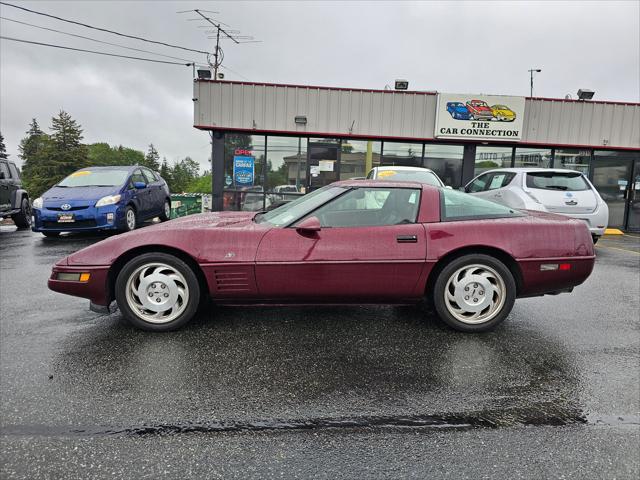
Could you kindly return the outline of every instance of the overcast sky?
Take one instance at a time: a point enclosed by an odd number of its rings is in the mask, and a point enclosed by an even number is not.
[[[529,68],[543,69],[536,77],[534,95],[561,98],[585,87],[596,91],[595,99],[639,102],[640,98],[640,2],[409,2],[255,2],[193,1],[175,2],[73,1],[6,1],[31,9],[117,31],[200,50],[212,51],[212,43],[192,15],[175,12],[195,8],[220,11],[216,18],[263,42],[240,45],[225,44],[225,79],[371,88],[383,88],[397,78],[408,78],[411,90],[437,90],[442,92],[529,95]],[[189,155],[206,168],[209,155],[208,134],[193,128],[192,68],[119,59],[0,40],[0,125],[10,158],[19,161],[17,147],[33,116],[48,130],[50,118],[63,108],[84,127],[85,143],[103,142],[145,150],[150,142],[172,162]],[[1,5],[1,17],[204,63],[206,56],[123,38],[44,17]],[[0,24],[2,36],[128,55],[163,59],[146,53],[134,52],[3,20]]]

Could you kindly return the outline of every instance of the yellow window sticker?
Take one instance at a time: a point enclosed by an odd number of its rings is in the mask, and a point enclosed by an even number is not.
[[[383,178],[393,176],[397,174],[397,172],[396,171],[388,170],[383,170],[378,173],[378,177],[381,178]]]
[[[79,172],[75,172],[69,176],[74,177],[89,175],[93,172],[89,171],[77,171]]]

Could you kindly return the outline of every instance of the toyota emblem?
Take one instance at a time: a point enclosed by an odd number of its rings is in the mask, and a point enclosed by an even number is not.
[[[71,209],[71,205],[67,204],[62,204],[61,207],[61,209],[67,211],[65,210],[69,210]]]

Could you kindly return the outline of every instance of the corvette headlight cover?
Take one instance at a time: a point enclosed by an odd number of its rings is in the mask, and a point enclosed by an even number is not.
[[[112,195],[106,196],[102,198],[96,203],[96,207],[111,205],[115,204],[119,202],[121,198],[121,197],[120,193],[116,195]]]

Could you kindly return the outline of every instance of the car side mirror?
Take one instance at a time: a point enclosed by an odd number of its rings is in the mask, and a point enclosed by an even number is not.
[[[147,187],[147,185],[143,182],[134,182],[133,184],[135,189],[143,189]]]
[[[321,230],[321,225],[319,220],[316,216],[312,216],[307,218],[301,222],[296,226],[296,231],[301,234],[310,234],[315,233]]]

